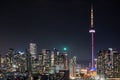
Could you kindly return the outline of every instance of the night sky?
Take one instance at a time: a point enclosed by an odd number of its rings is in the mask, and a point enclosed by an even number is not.
[[[90,14],[91,0],[68,0],[70,1],[64,0],[13,0],[4,0],[0,2],[0,54],[4,54],[9,50],[7,49],[12,48],[17,49],[23,51],[27,48],[28,48],[30,42],[34,42],[37,43],[39,53],[43,47],[44,48],[51,49],[56,48],[61,51],[62,51],[63,46],[68,48],[69,56],[77,56],[77,60],[82,63],[83,62],[89,62],[91,59],[91,36],[89,32],[88,32],[90,28]],[[96,31],[95,36],[95,54],[96,56],[98,50],[105,49],[111,47],[120,49],[120,35],[119,37],[120,31],[120,14],[119,3],[115,0],[94,0],[94,26]]]

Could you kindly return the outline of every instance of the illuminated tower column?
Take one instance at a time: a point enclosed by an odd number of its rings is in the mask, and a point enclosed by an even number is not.
[[[89,32],[91,35],[91,50],[92,58],[91,67],[94,68],[94,34],[95,32],[93,24],[93,17],[94,19],[93,14],[93,6],[91,6],[91,27],[89,31]]]
[[[68,57],[67,59],[68,55],[67,52],[66,54],[65,52],[65,70],[68,70]]]

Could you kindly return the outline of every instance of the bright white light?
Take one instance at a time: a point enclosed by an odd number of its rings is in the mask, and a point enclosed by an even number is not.
[[[104,76],[99,76],[98,74],[95,78],[95,80],[105,80]]]
[[[114,49],[110,48],[108,49],[111,51]]]
[[[77,79],[74,77],[70,77],[70,79]]]
[[[95,31],[96,30],[92,29],[88,31],[91,33],[95,33]]]
[[[102,77],[100,80],[104,80],[106,79]]]
[[[23,54],[25,53],[20,51],[18,53],[22,55]]]
[[[95,80],[99,80],[99,77],[98,74],[95,78]]]
[[[95,61],[97,61],[96,57],[94,60]]]
[[[17,64],[16,66],[14,63],[13,68],[17,68]]]

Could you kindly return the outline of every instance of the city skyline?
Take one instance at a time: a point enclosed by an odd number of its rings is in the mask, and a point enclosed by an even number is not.
[[[49,0],[51,1],[45,0],[46,1],[40,0],[36,0],[32,2],[25,0],[27,1],[17,1],[14,0],[10,1],[2,1],[0,11],[1,11],[0,16],[0,37],[1,35],[0,44],[0,53],[4,55],[5,51],[12,47],[13,48],[23,51],[27,48],[30,42],[36,42],[38,46],[38,50],[40,50],[43,48],[51,49],[56,48],[60,50],[64,49],[62,48],[64,47],[68,47],[69,55],[74,56],[83,56],[81,57],[77,57],[78,61],[91,61],[91,40],[89,32],[88,33],[90,26],[90,8],[91,2],[86,0],[63,1],[59,1]],[[105,49],[111,47],[120,49],[120,39],[118,34],[120,34],[119,27],[120,26],[119,22],[120,12],[118,3],[115,1],[102,0],[100,1],[94,1],[94,24],[96,32],[95,37],[95,53],[96,55],[98,50]]]

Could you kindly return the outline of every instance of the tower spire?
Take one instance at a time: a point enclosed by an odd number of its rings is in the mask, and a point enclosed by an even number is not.
[[[95,27],[94,26],[94,23],[93,18],[94,20],[93,9],[93,4],[91,4],[91,28]]]

